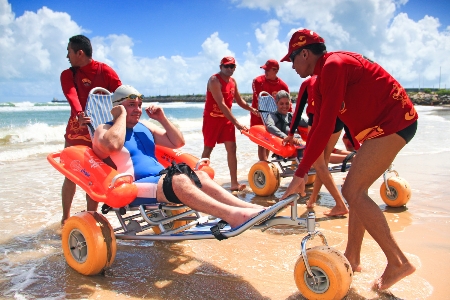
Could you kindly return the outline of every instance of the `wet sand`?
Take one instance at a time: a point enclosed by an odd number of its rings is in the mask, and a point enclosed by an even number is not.
[[[108,297],[136,299],[302,299],[296,287],[293,276],[293,270],[300,251],[300,243],[305,233],[293,228],[271,229],[265,232],[250,230],[237,237],[220,242],[215,240],[186,241],[177,243],[161,242],[119,241],[116,259],[112,266],[102,275],[88,277],[79,274],[66,265],[61,249],[57,223],[53,222],[49,225],[43,225],[36,236],[29,236],[27,232],[7,240],[2,239],[2,245],[14,245],[1,261],[16,266],[13,272],[1,274],[0,289],[7,298],[19,295],[25,298],[86,299],[103,299]],[[351,289],[347,299],[445,299],[450,293],[447,277],[450,243],[450,203],[445,201],[450,193],[448,170],[450,159],[450,152],[428,156],[416,156],[413,160],[406,156],[399,156],[395,162],[395,168],[403,178],[407,178],[413,189],[413,196],[406,208],[386,208],[378,194],[381,179],[370,188],[370,193],[383,211],[400,246],[418,270],[412,275],[399,282],[390,289],[391,294],[377,294],[370,289],[371,282],[383,272],[386,260],[377,244],[367,235],[364,241],[362,252],[363,273],[355,273]],[[321,213],[334,203],[324,189],[317,205],[314,209],[322,231],[328,240],[329,245],[341,251],[345,249],[348,217],[328,218]],[[275,198],[280,197],[289,181],[289,177],[282,180],[282,186],[273,197],[259,197],[251,193],[241,192],[238,197],[268,206],[274,203]],[[304,216],[307,210],[304,197],[298,206],[299,214]],[[345,174],[336,174],[335,178],[338,185],[342,184]],[[308,246],[321,245],[321,238],[315,238]],[[115,217],[107,215],[111,221],[115,223]],[[281,213],[289,215],[289,208]],[[83,206],[79,198],[78,207]],[[77,193],[78,198],[83,196]]]

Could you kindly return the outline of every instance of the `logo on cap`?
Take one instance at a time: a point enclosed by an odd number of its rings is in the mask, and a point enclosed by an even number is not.
[[[305,43],[306,45],[306,38],[305,36],[301,36],[297,39],[300,40],[296,43],[292,44],[292,47],[299,47],[304,45]]]

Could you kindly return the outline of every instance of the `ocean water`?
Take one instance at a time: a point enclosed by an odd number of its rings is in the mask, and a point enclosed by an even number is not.
[[[65,263],[60,244],[60,238],[57,232],[61,215],[60,191],[63,178],[46,160],[47,154],[63,149],[65,128],[70,112],[69,106],[65,104],[41,103],[0,103],[0,225],[0,298],[33,299],[39,298],[48,299],[82,298],[125,295],[140,298],[145,297],[145,292],[134,293],[130,287],[124,287],[125,282],[131,285],[136,283],[136,279],[117,278],[106,284],[103,279],[87,279],[70,269]],[[432,155],[450,151],[450,115],[447,107],[418,107],[419,119],[418,132],[413,140],[401,152],[398,156]],[[199,157],[203,151],[202,123],[203,103],[165,103],[161,105],[169,119],[180,128],[185,137],[186,143],[182,150]],[[136,247],[151,248],[155,255],[162,255],[168,251],[174,251],[173,256],[178,254],[170,245],[137,244],[120,241],[117,268],[125,272],[133,271],[145,277],[142,269],[149,267],[134,263],[129,268],[119,262],[135,256],[142,259],[142,252],[136,253]],[[242,181],[246,181],[248,172],[257,159],[257,146],[246,137],[237,132],[238,160],[238,178]],[[225,186],[229,185],[229,177],[224,146],[219,144],[211,155],[211,165],[216,173],[216,181]],[[85,209],[84,193],[78,189],[72,207],[72,214]],[[232,112],[242,124],[249,125],[249,113],[234,104]],[[420,295],[413,298],[422,299],[428,297],[432,290],[425,281],[414,282],[422,291]],[[250,191],[245,197],[250,200],[263,201],[253,197]],[[192,243],[188,242],[182,245],[192,245],[193,249],[202,243],[198,242]],[[281,263],[292,266],[291,258]],[[216,269],[211,276],[221,276]],[[260,299],[248,296],[241,299]],[[338,147],[345,148],[340,140]],[[204,253],[203,248],[195,253]],[[252,254],[245,254],[250,256],[249,260],[253,260]],[[157,294],[160,298],[165,298],[163,294]],[[291,288],[295,290],[295,283]],[[187,299],[191,297],[179,297]]]

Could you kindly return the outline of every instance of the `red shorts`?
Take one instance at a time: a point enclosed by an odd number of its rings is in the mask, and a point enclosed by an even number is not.
[[[217,144],[228,142],[236,142],[235,130],[235,126],[225,117],[212,117],[207,115],[203,117],[203,124],[202,131],[204,138],[204,145],[213,148]]]
[[[80,126],[76,117],[71,116],[69,119],[68,124],[66,128],[66,132],[64,136],[66,141],[70,146],[81,145],[92,147],[92,143],[90,135],[87,126]]]
[[[250,119],[250,126],[260,125],[264,125],[261,117],[259,116],[257,116],[252,113],[250,113],[251,118]]]

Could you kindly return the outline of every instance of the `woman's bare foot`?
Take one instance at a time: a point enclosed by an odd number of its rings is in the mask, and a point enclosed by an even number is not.
[[[346,253],[344,253],[344,255],[347,259],[349,262],[353,272],[360,272],[362,271],[362,267],[360,261],[360,259],[358,258],[354,260]]]
[[[231,186],[230,189],[232,192],[236,192],[243,191],[246,187],[246,185],[244,184],[239,184],[236,186]]]
[[[331,209],[331,210],[323,212],[324,215],[329,217],[336,216],[342,216],[348,214],[349,211],[348,208],[345,207],[341,208],[336,206]]]
[[[382,291],[387,289],[405,277],[412,274],[416,269],[411,263],[407,262],[399,266],[394,266],[388,264],[382,276],[375,281],[372,288],[378,291]]]
[[[315,204],[317,200],[317,198],[310,197],[307,201],[306,203],[306,207],[308,208],[312,208],[315,207]]]

